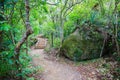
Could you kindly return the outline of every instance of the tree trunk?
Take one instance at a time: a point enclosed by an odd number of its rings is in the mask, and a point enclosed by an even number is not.
[[[16,64],[19,69],[21,65],[19,62],[20,51],[21,47],[26,40],[27,40],[28,36],[32,34],[33,32],[32,28],[30,24],[29,17],[29,11],[30,9],[29,4],[29,0],[25,0],[25,6],[26,14],[26,18],[25,23],[26,31],[22,38],[17,44],[15,48],[15,54]],[[21,69],[18,71],[21,72]]]
[[[114,15],[116,20],[115,23],[115,27],[114,25],[115,29],[115,34],[114,32],[115,37],[114,37],[116,45],[117,52],[120,57],[120,49],[119,44],[117,39],[118,35],[118,15],[117,6],[119,2],[119,1],[116,0],[115,2]]]
[[[4,0],[0,0],[0,15],[1,13],[0,18],[0,22],[1,22],[4,21],[4,17],[1,15],[4,15]],[[0,31],[0,44],[1,46],[1,44],[3,41],[3,35],[4,33],[1,29]],[[2,46],[1,47],[0,45],[0,50],[2,50]],[[1,23],[0,23],[0,27],[1,27]]]
[[[29,9],[30,11],[29,4],[29,0],[25,0],[25,4],[26,14],[26,19],[25,26],[27,30],[26,31],[21,40],[21,41],[18,42],[15,48],[15,53],[18,57],[20,50],[20,49],[24,42],[27,40],[28,36],[32,34],[33,32],[32,28],[29,21]]]
[[[51,46],[54,47],[54,42],[53,39],[54,41],[53,36],[54,35],[52,31],[51,36]]]
[[[62,14],[61,12],[60,19],[60,40],[61,42],[60,44],[61,46],[64,38],[64,31],[63,27],[64,25],[64,21],[62,15]]]

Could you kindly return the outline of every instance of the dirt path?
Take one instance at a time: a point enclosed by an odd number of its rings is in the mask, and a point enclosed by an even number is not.
[[[99,79],[98,75],[99,73],[97,72],[97,68],[95,68],[95,64],[94,63],[92,67],[90,63],[90,65],[82,65],[82,64],[78,66],[75,66],[74,63],[70,64],[72,63],[68,60],[66,63],[65,59],[59,58],[61,59],[57,60],[56,60],[57,58],[49,56],[48,55],[44,53],[44,49],[38,49],[39,48],[44,48],[46,44],[44,44],[48,41],[45,39],[41,38],[37,37],[40,38],[37,40],[39,40],[35,46],[33,47],[38,48],[36,49],[32,48],[30,53],[32,57],[33,61],[33,65],[36,66],[41,66],[44,70],[41,77],[41,74],[38,74],[34,76],[38,79],[36,80],[102,80],[100,79]],[[42,41],[40,40],[42,39]],[[62,61],[60,60],[62,59]]]
[[[71,66],[67,64],[61,63],[57,61],[51,60],[49,60],[48,55],[44,54],[44,50],[42,49],[34,49],[31,51],[31,55],[33,56],[33,63],[35,66],[39,66],[39,65],[43,67],[45,71],[43,73],[42,79],[38,79],[41,80],[84,80],[86,79],[82,79],[82,78],[81,74],[77,71]]]

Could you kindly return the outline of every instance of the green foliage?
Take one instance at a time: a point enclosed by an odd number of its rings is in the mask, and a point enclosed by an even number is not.
[[[0,24],[1,28],[0,26],[0,31],[9,31],[11,28],[12,27],[8,24],[5,23],[1,25]]]
[[[0,53],[0,65],[1,63],[0,70],[0,75],[3,76],[11,76],[16,74],[14,73],[10,72],[12,71],[15,71],[16,70],[16,66],[14,65],[15,63],[14,58],[13,60],[14,54],[14,53],[12,49],[13,45],[11,48],[11,51],[4,51]]]
[[[65,21],[64,28],[64,32],[65,30],[64,36],[66,37],[72,33],[75,28],[74,23],[74,22],[70,20],[66,22]]]
[[[55,48],[59,48],[60,44],[60,39],[59,38],[55,38],[54,41],[54,46]]]
[[[25,53],[21,53],[20,58],[20,63],[21,63],[23,68],[29,66],[30,63],[28,63],[32,60],[31,59],[29,55]]]
[[[31,75],[36,74],[38,72],[42,72],[43,70],[40,66],[34,67],[31,66],[33,65],[30,65],[28,66],[24,68],[23,67],[22,73],[18,74],[18,76],[22,75],[22,77],[29,80],[30,78],[30,80],[35,78],[28,76]]]
[[[17,42],[20,41],[20,40],[25,32],[26,29],[24,28],[25,24],[24,25],[25,17],[24,19],[25,15],[25,12],[24,1],[14,0],[5,0],[4,5],[4,14],[1,10],[1,4],[0,7],[0,77],[11,78],[9,79],[15,78],[19,76],[21,76],[25,78],[28,78],[28,74],[29,74],[35,71],[35,68],[33,71],[31,67],[28,71],[28,67],[30,67],[30,63],[31,59],[25,52],[26,48],[27,50],[29,46],[27,48],[25,44],[21,47],[21,50],[19,58],[20,59],[16,60],[21,62],[17,62],[21,64],[21,66],[20,65],[18,69],[18,65],[14,62],[16,62],[14,50],[15,47]],[[35,34],[39,34],[39,23],[40,22],[34,21],[30,23],[32,24]],[[38,12],[34,12],[34,11],[38,11],[36,10],[33,11],[34,16],[33,14],[34,17],[30,17],[31,22],[33,19],[34,20],[39,16]],[[44,8],[39,7],[38,9],[40,9],[41,8],[40,12],[47,12],[46,6],[45,5],[41,5],[45,8],[43,9]],[[20,73],[18,73],[18,71],[21,67],[22,69],[23,71]],[[45,4],[46,1],[42,1],[44,0],[40,1],[43,2],[40,4]],[[38,70],[37,68],[36,71]],[[32,77],[31,79],[33,80]],[[41,11],[42,9],[43,11]]]
[[[30,16],[30,22],[33,29],[34,33],[31,37],[31,38],[35,38],[36,35],[41,34],[43,34],[48,40],[50,44],[49,45],[52,43],[52,41],[51,37],[53,37],[53,46],[55,48],[60,48],[61,42],[61,38],[62,28],[63,30],[64,36],[63,36],[65,41],[64,42],[62,46],[63,52],[64,50],[67,57],[72,57],[72,59],[77,60],[81,59],[81,55],[85,53],[85,57],[86,59],[86,55],[91,58],[97,57],[101,50],[101,46],[103,43],[103,38],[101,38],[101,35],[93,30],[94,26],[96,26],[104,32],[108,32],[110,35],[114,35],[117,36],[118,42],[120,46],[119,34],[120,18],[119,12],[120,14],[120,4],[119,0],[84,0],[79,5],[78,2],[80,0],[68,0],[68,3],[64,4],[66,0],[57,0],[59,2],[56,2],[56,0],[52,0],[54,2],[58,4],[54,5],[48,5],[48,3],[46,3],[46,0],[30,0],[30,11],[31,9]],[[8,76],[12,73],[15,77],[15,73],[17,73],[17,71],[14,59],[15,54],[14,53],[14,48],[16,44],[22,37],[25,32],[26,29],[24,28],[25,24],[25,8],[24,1],[20,0],[4,0],[4,11],[3,9],[2,11],[0,7],[0,65],[0,76]],[[24,69],[23,70],[22,73],[17,74],[17,75],[21,75],[28,80],[34,80],[32,77],[28,78],[27,74],[35,72],[33,68],[28,68],[30,63],[31,59],[28,54],[25,53],[25,49],[29,48],[24,44],[21,48],[20,56],[20,60],[19,58],[21,64],[20,68]],[[70,34],[74,31],[76,27],[79,27],[81,31],[80,32],[80,36],[74,37],[76,36],[71,35]],[[28,43],[30,46],[36,43],[35,39],[34,40],[28,39],[29,43]],[[85,26],[86,24],[86,28],[92,27],[88,30],[84,31],[83,29]],[[120,61],[120,57],[116,57],[118,61]],[[112,43],[108,44],[112,46]],[[72,38],[69,38],[69,34],[71,37]],[[117,51],[116,54],[114,55],[118,55]],[[95,42],[96,44],[92,43]],[[61,10],[64,9],[63,11]],[[96,53],[94,54],[91,53]]]
[[[29,77],[31,78],[27,78],[26,80],[35,80],[34,77]]]

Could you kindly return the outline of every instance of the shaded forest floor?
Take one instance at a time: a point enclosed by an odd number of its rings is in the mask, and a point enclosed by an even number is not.
[[[105,72],[110,73],[104,68],[100,66],[103,66],[104,62],[104,61],[100,59],[101,60],[97,60],[93,61],[95,60],[88,62],[90,61],[84,62],[74,62],[64,58],[59,58],[59,59],[54,56],[53,56],[46,54],[45,55],[44,49],[33,49],[31,50],[31,54],[33,61],[34,62],[32,62],[34,66],[41,66],[43,68],[43,72],[41,73],[38,72],[38,73],[33,76],[38,80],[103,80],[105,76],[108,80],[112,80],[110,74],[108,75],[104,75]]]

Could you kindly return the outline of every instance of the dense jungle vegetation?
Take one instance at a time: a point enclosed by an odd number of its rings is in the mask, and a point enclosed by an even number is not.
[[[120,80],[120,0],[0,0],[0,80],[36,80],[33,75],[34,74],[38,71],[39,71],[41,67],[39,66],[36,67],[32,65],[32,57],[30,56],[31,46],[34,46],[38,41],[38,39],[36,39],[36,36],[41,35],[46,39],[47,39],[47,45],[45,49],[46,53],[51,53],[52,56],[52,50],[56,50],[55,55],[57,57],[61,57],[61,56],[71,61],[76,62],[82,62],[97,59],[102,59],[106,61],[107,62],[101,65],[109,69],[109,71],[112,75],[112,79],[109,79],[105,78],[100,80]],[[110,63],[111,61],[111,64],[107,64]],[[48,79],[51,80],[53,79]],[[80,79],[75,79],[78,80]],[[87,79],[82,79],[85,80]]]

